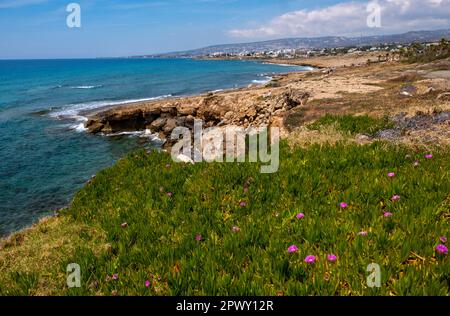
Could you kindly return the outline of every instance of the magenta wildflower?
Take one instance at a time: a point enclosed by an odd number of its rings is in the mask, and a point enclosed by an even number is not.
[[[342,202],[341,204],[340,202],[340,207],[343,208],[347,208],[348,206],[348,204],[344,202]]]
[[[165,194],[169,197],[172,197],[173,195],[173,193],[172,192],[168,192]]]
[[[289,253],[293,253],[298,251],[298,247],[296,245],[292,245],[288,247],[288,251]]]
[[[388,177],[392,177],[390,178],[395,177],[396,174],[393,172],[389,172],[388,175]]]
[[[195,238],[195,240],[200,241],[203,239],[202,236],[203,235],[197,234]]]
[[[297,219],[303,219],[305,217],[304,213],[300,213],[296,215]]]
[[[400,200],[400,196],[398,195],[394,195],[391,197],[391,201],[395,202],[396,201]]]
[[[393,213],[389,212],[385,212],[383,216],[385,217],[389,217],[393,216]]]
[[[150,285],[151,284],[149,280],[146,280],[145,283],[145,287],[149,287]]]
[[[433,155],[432,154],[429,154],[425,155],[425,158],[428,159],[432,159],[433,157]]]
[[[328,254],[327,256],[327,260],[330,262],[335,262],[337,260],[337,256],[334,254]]]
[[[236,233],[241,231],[241,229],[237,226],[233,226],[232,229],[232,231]]]
[[[126,228],[128,226],[127,222],[122,223],[121,226],[120,224],[121,228]]]
[[[448,249],[445,245],[441,244],[439,244],[438,246],[437,244],[436,251],[440,254],[448,254]]]
[[[308,255],[305,259],[304,261],[309,264],[311,264],[315,263],[316,259],[316,257],[312,255]]]
[[[439,238],[442,243],[446,243],[447,242],[447,238],[444,236],[442,236]]]
[[[113,280],[117,280],[118,278],[118,274],[113,274],[112,277]]]
[[[357,235],[360,236],[367,236],[368,234],[368,232],[366,231],[360,231],[360,233],[359,231]]]
[[[242,201],[238,204],[242,207],[244,207],[248,204],[244,201]]]

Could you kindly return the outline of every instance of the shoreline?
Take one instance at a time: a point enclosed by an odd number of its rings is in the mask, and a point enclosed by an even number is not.
[[[384,81],[378,80],[376,71],[384,71],[384,80],[393,80],[406,71],[414,70],[414,65],[409,65],[394,63],[382,63],[369,66],[363,65],[353,67],[341,66],[330,72],[319,69],[311,71],[296,71],[274,75],[273,80],[267,84],[233,88],[215,92],[205,92],[188,96],[178,96],[157,100],[123,104],[82,112],[90,117],[88,123],[93,124],[104,119],[115,121],[119,125],[117,133],[143,131],[143,129],[136,129],[132,122],[137,118],[133,115],[145,113],[156,116],[152,123],[163,116],[166,120],[178,118],[171,111],[181,111],[182,116],[193,116],[201,118],[213,118],[205,121],[212,126],[217,126],[230,111],[238,115],[223,124],[233,124],[250,125],[249,113],[254,118],[260,114],[252,105],[260,100],[267,107],[276,105],[281,102],[285,107],[281,107],[279,112],[269,114],[265,121],[270,126],[276,126],[281,128],[281,135],[285,138],[292,134],[289,117],[307,108],[306,117],[302,121],[313,120],[317,118],[316,114],[307,112],[316,111],[307,106],[312,102],[315,106],[319,105],[317,112],[324,111],[320,107],[323,102],[327,103],[329,99],[345,99],[345,93],[373,94],[381,90],[380,86]],[[4,240],[15,234],[31,228],[39,222],[10,233],[0,239]],[[164,126],[159,126],[154,133],[162,136],[167,135],[168,131],[163,131]],[[403,107],[399,106],[388,111],[390,115],[404,111]],[[374,111],[370,115],[382,116],[384,112]],[[417,107],[413,107],[407,115],[414,115]],[[119,124],[129,122],[133,124],[121,128]],[[347,113],[349,108],[343,112],[339,109],[336,113]],[[275,81],[280,86],[269,86]],[[91,129],[89,132],[95,134],[99,132]],[[376,75],[367,75],[369,70]],[[450,109],[448,102],[444,110]],[[44,217],[53,218],[52,214]],[[233,103],[235,107],[227,107]],[[325,111],[335,111],[333,108]]]
[[[291,67],[309,67],[312,69],[289,71],[268,75],[271,79],[263,83],[250,82],[241,86],[226,88],[221,88],[214,90],[208,90],[200,92],[196,92],[189,94],[177,95],[175,96],[170,94],[168,95],[154,97],[150,97],[146,100],[133,102],[124,102],[97,108],[90,110],[81,111],[79,114],[83,116],[93,116],[102,112],[117,108],[128,106],[137,106],[152,103],[157,103],[164,100],[175,100],[206,95],[212,93],[220,93],[235,92],[247,89],[251,89],[263,87],[279,77],[280,77],[295,73],[303,73],[321,69],[323,67],[317,67],[307,64],[284,64],[279,61],[269,62],[253,59],[243,60],[246,61],[255,61],[264,64],[270,64]],[[213,59],[216,60],[236,60],[234,59]],[[213,60],[211,59],[197,59],[200,60]]]

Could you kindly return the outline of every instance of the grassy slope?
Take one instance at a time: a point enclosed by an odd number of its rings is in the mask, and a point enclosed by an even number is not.
[[[450,295],[450,267],[447,256],[437,257],[434,251],[441,235],[449,236],[450,195],[450,148],[435,150],[433,159],[424,159],[424,152],[377,143],[364,146],[343,144],[292,149],[283,143],[279,171],[272,175],[260,174],[258,164],[225,163],[186,165],[172,163],[169,155],[153,153],[149,155],[142,152],[131,154],[111,168],[100,172],[93,182],[79,192],[67,213],[56,220],[55,229],[32,234],[48,235],[50,245],[62,236],[64,229],[73,235],[73,243],[64,254],[53,252],[52,264],[35,267],[24,277],[17,277],[12,261],[4,265],[5,251],[19,251],[25,256],[30,246],[43,247],[33,243],[34,237],[0,251],[0,294],[11,294],[11,289],[20,289],[21,293],[38,294],[44,292],[40,281],[28,282],[27,275],[39,280],[45,276],[57,284],[52,287],[57,294],[152,295],[172,294],[197,295],[274,295],[281,291],[286,295],[392,295]],[[67,263],[78,262],[82,268],[82,289],[65,289],[61,276]],[[366,286],[366,266],[373,261],[382,266],[382,287],[374,290]],[[306,255],[317,255],[318,261],[310,266],[303,261]],[[333,252],[339,257],[336,263],[326,263],[326,254]],[[299,247],[298,253],[288,254],[287,249],[292,243]],[[397,203],[389,200],[394,193],[402,197]],[[394,213],[390,219],[382,217],[385,210]],[[347,202],[350,206],[344,210],[339,207],[339,202]],[[301,211],[306,217],[299,221],[295,215]],[[365,229],[370,233],[365,237],[356,234]],[[89,227],[90,234],[74,227]],[[393,171],[398,175],[388,179],[387,173]],[[110,281],[109,276],[116,273],[119,279]],[[153,283],[148,288],[143,284],[147,279]],[[232,232],[232,226],[238,226],[241,232]],[[17,256],[10,256],[10,261],[19,260]],[[202,242],[195,239],[198,234],[202,235]],[[421,163],[413,167],[416,158]],[[174,192],[171,198],[166,192]],[[247,206],[239,206],[243,200]]]

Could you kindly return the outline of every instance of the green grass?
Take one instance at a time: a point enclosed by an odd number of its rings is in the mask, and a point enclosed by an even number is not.
[[[309,128],[315,130],[320,130],[321,127],[325,126],[336,125],[337,130],[341,132],[347,133],[352,135],[361,134],[365,134],[371,136],[375,135],[378,131],[389,128],[392,128],[394,124],[387,118],[376,118],[365,115],[360,116],[346,115],[335,115],[327,114],[310,125],[309,124]]]
[[[169,154],[137,152],[120,161],[113,167],[100,172],[94,180],[77,194],[65,216],[82,225],[88,225],[104,233],[108,246],[102,253],[95,253],[87,247],[77,247],[71,256],[60,258],[61,272],[72,261],[81,265],[82,288],[66,289],[58,294],[77,295],[273,295],[282,292],[286,295],[450,295],[450,267],[447,256],[440,257],[434,252],[440,236],[449,236],[450,198],[450,148],[435,150],[433,159],[424,159],[425,152],[379,143],[364,146],[339,144],[335,146],[313,146],[306,149],[291,149],[282,142],[279,172],[272,174],[260,174],[258,164],[244,163],[204,163],[189,165],[172,163]],[[368,288],[366,266],[373,262],[381,266],[381,288]],[[37,283],[33,274],[10,278],[24,294]],[[306,264],[303,259],[308,255],[318,256],[316,264]],[[330,263],[325,260],[329,252],[338,255],[338,262]],[[290,255],[286,249],[294,243],[300,250]],[[395,193],[402,197],[397,203],[389,200]],[[300,211],[307,215],[301,221],[295,217]],[[382,216],[385,210],[394,213],[389,219]],[[362,229],[368,231],[368,237],[357,236]],[[340,202],[348,202],[349,208],[340,209]],[[388,172],[396,172],[395,178],[386,177]],[[233,232],[232,226],[239,226],[240,232]],[[150,287],[143,285],[146,280],[152,281]],[[109,279],[114,274],[118,274],[118,280]],[[195,240],[199,233],[203,241]],[[417,158],[420,165],[412,165]],[[171,198],[166,192],[174,192]]]

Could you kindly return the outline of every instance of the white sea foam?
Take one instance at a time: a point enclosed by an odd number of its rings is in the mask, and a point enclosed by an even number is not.
[[[257,84],[265,84],[270,82],[273,78],[269,76],[266,76],[265,79],[259,80],[253,80],[252,83]]]
[[[128,131],[113,133],[106,134],[104,135],[109,137],[120,136],[132,136],[137,137],[148,138],[153,142],[163,142],[160,137],[158,133],[152,133],[151,130],[147,129],[146,130],[138,131]]]
[[[154,97],[150,98],[134,99],[129,100],[109,101],[97,101],[82,103],[74,104],[70,104],[62,107],[49,113],[51,117],[63,119],[76,119],[74,120],[87,119],[80,115],[81,112],[86,111],[93,110],[105,107],[139,102],[157,100],[167,98],[172,96],[170,95],[164,95],[162,96]]]
[[[72,89],[93,89],[102,87],[102,85],[80,85],[82,86],[77,86],[69,87]]]
[[[71,129],[76,131],[77,132],[84,132],[88,129],[86,128],[84,123],[78,123],[80,124],[71,125],[70,128]]]

